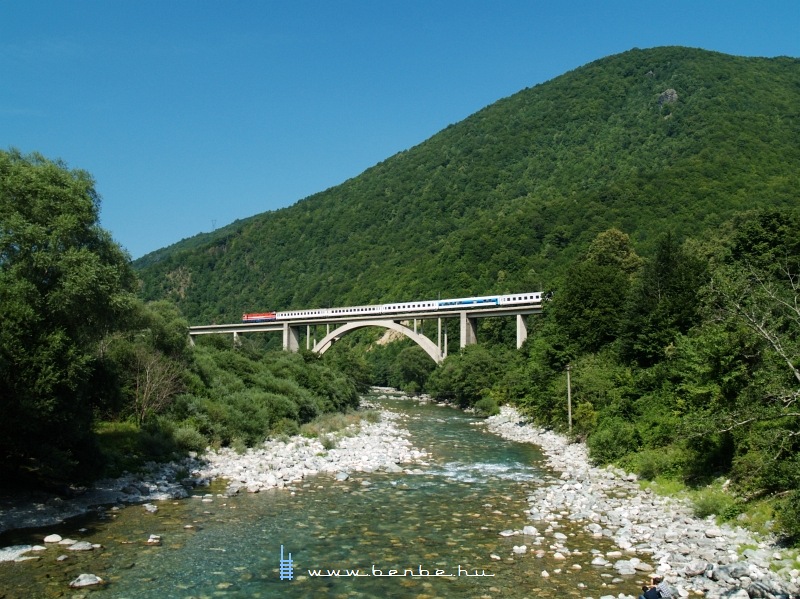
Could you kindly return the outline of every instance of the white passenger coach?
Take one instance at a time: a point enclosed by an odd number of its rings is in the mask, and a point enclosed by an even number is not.
[[[304,318],[326,318],[344,316],[387,315],[410,312],[429,311],[442,311],[472,309],[491,306],[541,305],[544,293],[538,292],[524,293],[422,301],[356,306],[349,307],[283,311],[263,313],[243,314],[243,322],[258,322]]]

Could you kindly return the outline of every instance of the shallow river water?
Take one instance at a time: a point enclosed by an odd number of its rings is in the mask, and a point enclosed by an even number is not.
[[[102,545],[94,551],[74,552],[49,545],[37,560],[0,563],[0,597],[194,598],[205,597],[534,597],[584,597],[636,592],[636,580],[612,576],[609,569],[591,566],[592,551],[613,551],[609,541],[593,538],[580,528],[560,527],[571,555],[558,561],[549,545],[531,546],[531,536],[500,536],[500,531],[536,524],[526,518],[528,492],[547,479],[542,456],[535,446],[506,441],[475,425],[477,420],[456,410],[413,402],[388,400],[380,403],[405,415],[399,423],[410,431],[412,445],[429,452],[428,465],[411,465],[419,474],[354,473],[342,483],[327,475],[318,475],[288,488],[224,498],[222,482],[200,490],[193,498],[158,503],[158,513],[150,514],[140,505],[108,510],[102,515],[40,530],[5,534],[0,545],[39,544],[49,532]],[[94,573],[108,582],[105,586],[71,590],[68,583],[82,573]],[[151,534],[162,535],[160,547],[145,544]],[[512,547],[527,543],[529,552],[518,556]],[[537,557],[535,550],[545,550],[545,556]]]

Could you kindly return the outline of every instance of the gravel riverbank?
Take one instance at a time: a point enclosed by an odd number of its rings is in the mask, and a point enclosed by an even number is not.
[[[765,598],[798,596],[799,563],[769,541],[758,539],[742,528],[716,524],[712,518],[700,519],[694,518],[688,501],[660,496],[640,488],[635,476],[617,469],[592,467],[584,444],[570,443],[564,437],[526,423],[514,408],[503,407],[500,414],[485,420],[488,430],[507,439],[537,444],[542,450],[555,473],[528,498],[531,525],[522,531],[503,531],[507,535],[519,534],[527,545],[566,556],[570,553],[568,537],[557,530],[568,522],[581,524],[590,535],[611,538],[620,550],[604,554],[596,550],[591,564],[622,574],[640,574],[643,580],[657,574],[663,576],[679,596],[702,595],[708,597]]]
[[[382,411],[380,421],[374,423],[362,420],[360,426],[328,436],[334,441],[325,447],[320,440],[294,436],[285,442],[272,440],[239,454],[229,448],[206,452],[201,458],[193,455],[179,461],[163,464],[149,463],[142,472],[113,479],[97,481],[93,487],[75,492],[70,498],[37,492],[0,499],[0,533],[16,529],[45,527],[111,505],[132,504],[186,498],[193,487],[208,485],[213,479],[222,478],[229,480],[227,492],[231,495],[241,491],[255,492],[274,487],[283,487],[318,473],[335,473],[339,479],[346,479],[349,472],[370,472],[378,470],[401,473],[402,465],[421,461],[426,454],[412,447],[405,431],[395,422],[401,417],[393,412]],[[0,562],[19,557],[19,551],[0,549]]]
[[[415,449],[406,438],[407,433],[397,425],[398,414],[388,411],[381,411],[381,421],[373,423],[364,421],[350,434],[347,430],[336,436],[333,446],[326,447],[318,438],[293,437],[287,442],[269,441],[240,455],[228,447],[207,455],[203,466],[193,471],[194,476],[207,479],[223,478],[229,481],[227,491],[229,495],[244,491],[252,493],[275,487],[281,488],[310,476],[320,473],[336,473],[337,480],[345,480],[351,472],[371,472],[379,470],[398,473],[404,471],[400,464],[409,464],[423,460],[426,452]]]

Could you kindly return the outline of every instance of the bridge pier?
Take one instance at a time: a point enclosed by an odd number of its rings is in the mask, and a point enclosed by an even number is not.
[[[286,351],[295,352],[299,351],[300,345],[300,328],[292,326],[287,322],[283,324],[283,349]]]
[[[477,343],[477,318],[471,318],[465,310],[460,313],[460,330],[461,334],[460,343],[461,348]]]
[[[516,348],[520,349],[527,338],[526,316],[522,315],[517,315],[516,319],[517,323],[517,333],[516,337],[517,343]]]

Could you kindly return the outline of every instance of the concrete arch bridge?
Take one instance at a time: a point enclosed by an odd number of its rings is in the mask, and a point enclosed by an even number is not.
[[[477,323],[479,318],[496,317],[516,317],[516,344],[519,349],[527,337],[526,316],[542,312],[543,293],[516,295],[530,297],[531,301],[503,302],[486,301],[487,298],[463,298],[459,300],[437,300],[433,302],[410,302],[406,304],[329,309],[322,311],[300,311],[277,313],[277,318],[262,322],[245,322],[230,324],[193,326],[189,328],[190,343],[194,344],[194,337],[209,334],[232,334],[236,343],[240,334],[263,332],[283,333],[283,348],[288,351],[298,351],[304,340],[306,349],[322,355],[344,336],[356,330],[368,327],[379,327],[397,332],[417,343],[436,363],[441,363],[448,354],[448,322],[458,319],[460,349],[477,342]],[[437,322],[435,340],[422,333],[422,322],[432,320]],[[387,307],[405,306],[402,310],[391,313],[377,309]],[[463,302],[447,306],[446,302]],[[515,296],[496,296],[506,298]]]

